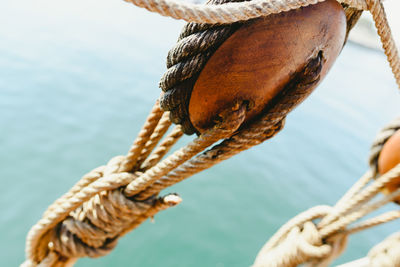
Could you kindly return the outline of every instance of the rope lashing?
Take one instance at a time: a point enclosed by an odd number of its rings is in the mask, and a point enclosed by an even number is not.
[[[188,23],[183,28],[177,43],[169,52],[167,58],[167,70],[161,79],[160,86],[164,92],[160,99],[160,103],[162,108],[171,112],[170,118],[173,123],[182,125],[182,129],[187,135],[196,132],[189,118],[188,108],[188,104],[191,94],[192,87],[196,81],[199,74],[208,60],[223,42],[229,37],[240,27],[240,23],[236,23],[227,25],[215,25],[192,23]],[[239,1],[223,0],[212,0],[206,3],[215,5]]]
[[[143,175],[142,173],[121,172],[122,166],[133,157],[114,157],[106,166],[97,168],[87,175],[66,194],[49,207],[43,218],[32,228],[27,237],[27,254],[31,262],[38,263],[42,261],[49,249],[47,245],[40,245],[43,239],[47,244],[52,244],[52,249],[64,257],[72,258],[86,256],[98,256],[107,253],[110,243],[128,229],[132,229],[132,225],[136,226],[159,210],[179,203],[175,197],[171,203],[171,196],[159,199],[152,197],[142,201],[129,200],[120,188],[126,186]],[[217,141],[221,138],[230,136],[239,126],[242,120],[245,108],[241,106],[224,115],[222,122],[210,131],[216,132],[215,137],[210,133],[201,136],[186,147],[193,148],[193,144],[212,144],[211,140]],[[139,135],[139,140],[136,140],[130,152],[137,147],[140,142],[143,149],[158,126],[152,122],[156,116],[151,114]],[[49,242],[46,238],[50,232],[58,232],[61,230],[69,232],[56,235],[57,239]],[[100,230],[91,229],[89,236],[83,236],[82,226],[86,229],[90,226],[96,227]],[[117,210],[125,207],[126,216],[122,216],[123,212]],[[160,115],[158,125],[164,124]],[[143,140],[144,132],[146,132],[147,140]],[[116,223],[117,229],[113,228],[112,223]],[[154,108],[153,113],[158,113],[158,109]],[[176,153],[175,156],[179,157],[183,153]],[[86,221],[90,221],[89,225],[84,225]],[[70,219],[76,220],[74,224]],[[153,131],[147,130],[153,127]]]
[[[187,145],[163,160],[161,160],[181,136],[181,128],[186,129],[187,125],[178,126],[162,140],[169,128],[171,123],[168,117],[175,119],[162,111],[157,102],[127,156],[119,156],[110,160],[107,165],[95,169],[86,175],[63,196],[51,205],[40,220],[28,233],[26,244],[26,253],[27,259],[23,266],[71,266],[80,256],[96,257],[107,254],[115,246],[118,239],[161,210],[178,204],[181,200],[177,195],[171,194],[164,197],[156,197],[160,191],[194,174],[272,137],[282,129],[286,115],[312,92],[310,88],[319,80],[323,56],[319,54],[308,61],[257,119],[244,126],[242,124],[246,110],[252,108],[242,103],[237,103],[223,114],[214,127],[203,133]],[[188,25],[187,32],[204,36],[203,40],[215,38],[215,32],[200,33],[203,27],[213,29],[229,36],[230,30],[203,24],[230,24],[302,7],[322,1],[312,0],[292,1],[294,0],[258,1],[201,6],[161,0],[133,0],[132,3],[164,15],[197,23]],[[341,219],[334,218],[322,228],[306,226],[301,226],[296,233],[312,231],[311,239],[306,236],[302,240],[318,245],[314,228],[318,230],[322,238],[332,240],[336,237],[339,230],[345,229],[347,225],[398,196],[398,190],[378,202],[366,205],[359,211],[351,213],[352,208],[346,206],[333,208],[335,214],[344,214]],[[381,2],[358,0],[344,0],[340,2],[359,10],[370,10],[374,17],[388,59],[397,80],[400,86],[398,54],[390,33]],[[177,45],[177,54],[171,53],[168,64],[176,64],[176,60],[184,60],[190,55],[188,51],[210,51],[217,48],[222,37],[209,45],[205,44],[196,47],[181,43]],[[384,185],[392,180],[392,175],[398,175],[396,166],[393,171],[386,173],[361,192],[362,198],[351,202],[355,205],[363,204]],[[178,69],[186,83],[194,82],[187,77],[196,77],[195,65],[201,66],[205,61],[199,58],[187,65],[194,68]],[[308,254],[312,249],[305,249],[303,243],[299,245],[305,258],[311,255],[317,257],[318,252]],[[378,220],[354,227],[352,231],[376,224]],[[175,99],[164,98],[164,102],[174,106]],[[207,148],[222,139],[221,143],[203,152]],[[329,253],[322,253],[324,258],[329,258]],[[384,218],[395,218],[392,213]],[[333,241],[329,245],[344,243]],[[186,99],[188,94],[181,96]]]
[[[400,177],[400,163],[385,174],[378,175],[374,170],[374,165],[371,165],[371,169],[352,186],[334,207],[326,206],[316,206],[296,216],[279,229],[262,248],[257,256],[253,267],[273,267],[294,266],[307,263],[311,266],[327,266],[345,250],[348,235],[356,233],[387,222],[400,219],[400,210],[395,210],[387,212],[357,223],[356,222],[367,215],[399,197],[400,193],[400,188],[389,194],[384,196],[377,200],[375,198],[385,186]],[[396,119],[382,130],[377,136],[371,150],[371,160],[379,154],[384,142],[395,133],[394,129],[400,128],[400,120]],[[376,262],[398,262],[399,257],[393,253],[398,252],[399,247],[394,247],[390,253],[376,252]],[[399,266],[397,265],[385,265],[383,263],[370,266]],[[371,259],[375,252],[370,252]],[[377,249],[388,245],[381,245]],[[400,242],[395,244],[399,246]]]
[[[394,133],[400,130],[400,117],[399,117],[384,127],[377,135],[371,147],[371,151],[369,159],[369,164],[374,176],[378,175],[378,159],[380,155],[382,149],[385,144],[389,139],[391,137],[395,134]]]
[[[400,218],[400,212],[396,210],[384,213],[375,217],[353,225],[358,220],[388,203],[400,195],[400,189],[390,195],[384,197],[377,201],[369,201],[379,193],[379,189],[383,184],[375,180],[372,184],[353,196],[356,201],[352,201],[348,206],[335,205],[334,207],[324,206],[318,206],[310,209],[302,213],[295,217],[279,229],[277,233],[272,237],[260,251],[254,263],[253,267],[275,267],[294,266],[307,263],[313,266],[327,266],[345,250],[348,235]],[[389,173],[380,177],[389,182],[400,175],[400,164]],[[319,223],[314,222],[315,219],[322,219]],[[331,218],[335,218],[327,222],[325,218]],[[340,217],[336,216],[340,213]],[[306,228],[305,224],[309,224]]]
[[[244,24],[244,22],[225,25],[213,25],[207,24],[189,23],[184,26],[177,43],[169,52],[167,58],[167,70],[161,79],[160,86],[163,91],[160,100],[161,107],[165,110],[170,112],[170,118],[173,123],[181,125],[183,131],[187,134],[191,134],[197,131],[189,117],[189,103],[191,98],[193,87],[205,65],[218,48],[223,43]],[[347,23],[347,36],[360,16],[362,11],[343,5],[345,11]],[[226,0],[213,0],[206,4],[220,5],[232,1]]]
[[[113,159],[105,166],[97,168],[83,178],[71,190],[49,207],[44,216],[28,233],[26,252],[28,260],[26,264],[35,265],[46,259],[52,253],[58,253],[60,258],[74,258],[84,256],[98,256],[109,252],[114,240],[131,230],[154,213],[146,210],[158,211],[156,203],[160,203],[154,198],[161,190],[238,153],[262,142],[272,137],[282,129],[285,116],[312,92],[308,89],[319,80],[319,72],[321,68],[321,59],[319,55],[304,66],[304,70],[298,73],[292,82],[288,84],[279,97],[280,101],[271,104],[262,117],[237,131],[242,124],[247,107],[241,103],[237,103],[233,108],[221,114],[220,123],[202,134],[187,145],[160,162],[148,164],[149,169],[142,169],[147,160],[139,167],[140,155],[147,153],[149,161],[154,158],[158,161],[181,135],[176,133],[179,126],[169,134],[150,155],[147,149],[156,147],[150,142],[158,142],[160,139],[156,129],[164,129],[165,123],[162,119],[167,117],[161,113],[157,103],[126,157],[120,156]],[[133,202],[136,207],[141,205],[146,207],[134,212],[142,214],[125,222],[115,228],[102,223],[91,223],[92,227],[96,227],[102,231],[91,229],[89,234],[81,239],[78,235],[83,233],[83,228],[89,228],[81,223],[64,223],[65,219],[78,220],[84,219],[96,220],[95,216],[100,216],[100,212],[93,212],[94,208],[104,211],[108,208],[113,210],[102,217],[105,221],[111,221],[110,213],[119,215],[113,211],[114,206],[109,203],[113,198],[106,196],[114,196],[108,191],[113,191],[119,199],[125,199],[127,203]],[[198,155],[204,149],[220,139],[225,139],[221,143]],[[163,208],[177,204],[175,202],[163,206]],[[92,236],[102,233],[100,237]],[[58,230],[68,231],[67,234]],[[75,227],[71,231],[68,227]],[[58,235],[52,235],[55,231]]]

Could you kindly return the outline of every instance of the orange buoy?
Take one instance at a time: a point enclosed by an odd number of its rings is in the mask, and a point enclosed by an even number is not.
[[[380,175],[384,174],[399,164],[400,164],[400,129],[392,136],[387,140],[382,149],[379,156],[378,161],[378,171]],[[394,191],[400,187],[400,176],[394,180],[386,186],[383,191],[386,195]],[[400,197],[394,200],[400,205]]]
[[[266,106],[289,82],[295,73],[301,70],[309,60],[319,54],[323,59],[320,80],[325,76],[339,54],[344,44],[346,33],[346,16],[342,7],[336,0],[328,0],[314,5],[257,19],[242,26],[227,39],[215,52],[202,70],[193,88],[188,107],[190,120],[193,125],[200,133],[212,126],[219,113],[228,108],[237,101],[245,101],[250,104],[251,108],[247,113],[246,120],[250,120],[263,111]],[[313,85],[313,89],[317,86]]]

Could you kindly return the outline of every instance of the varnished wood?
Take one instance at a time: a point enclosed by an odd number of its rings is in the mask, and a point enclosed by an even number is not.
[[[382,149],[378,159],[378,170],[380,174],[384,174],[400,163],[400,129],[391,137],[386,142]],[[385,193],[389,193],[394,191],[400,187],[400,177],[399,177],[393,181],[389,184],[387,186],[384,190]],[[396,199],[396,202],[400,204],[400,197]]]
[[[189,113],[190,119],[195,128],[201,132],[213,125],[213,121],[219,113],[237,101],[247,101],[251,108],[245,120],[249,120],[261,112],[271,99],[278,94],[293,76],[297,72],[303,67],[310,58],[314,57],[321,51],[324,59],[321,77],[325,76],[341,50],[346,36],[346,17],[342,7],[334,0],[329,0],[315,5],[258,19],[243,26],[222,44],[206,64],[194,86],[189,105]]]

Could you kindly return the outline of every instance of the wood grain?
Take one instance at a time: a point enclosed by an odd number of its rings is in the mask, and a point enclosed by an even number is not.
[[[300,70],[310,58],[314,57],[322,50],[324,60],[320,78],[323,78],[332,65],[342,48],[346,34],[346,18],[343,8],[334,0],[330,0],[304,8],[256,19],[244,25],[222,44],[206,64],[194,86],[189,105],[189,112],[190,120],[200,133],[213,125],[215,119],[221,111],[230,107],[234,102],[243,101],[250,103],[251,109],[247,115],[246,120],[250,120],[262,111],[271,99],[278,94],[296,72]]]

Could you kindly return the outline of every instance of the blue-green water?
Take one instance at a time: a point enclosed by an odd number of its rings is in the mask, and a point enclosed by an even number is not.
[[[0,178],[1,185],[0,250],[1,266],[15,266],[23,261],[25,235],[49,204],[63,193],[88,171],[107,162],[112,156],[125,153],[142,124],[159,92],[157,83],[164,70],[164,58],[169,48],[174,44],[182,23],[137,9],[121,1],[76,1],[61,2],[46,0],[29,1],[23,0],[3,3],[0,12]],[[399,114],[400,97],[383,53],[348,44],[328,77],[312,96],[289,116],[284,130],[272,140],[244,153],[171,188],[166,192],[178,192],[184,200],[180,205],[157,215],[154,223],[147,222],[120,241],[119,245],[109,256],[99,259],[83,259],[76,266],[249,266],[260,248],[281,224],[305,209],[320,204],[333,204],[366,169],[369,146],[377,131],[386,123]],[[348,249],[339,262],[343,262],[365,255],[369,248],[399,227],[398,221],[352,236]]]

